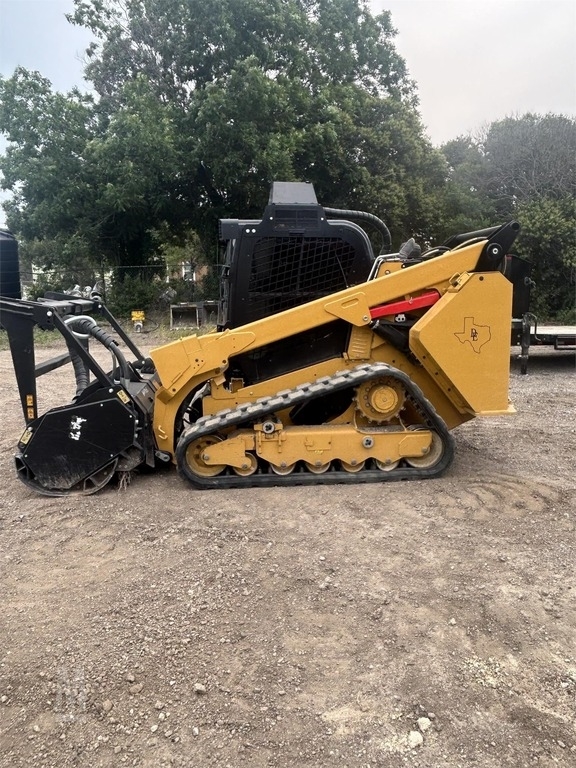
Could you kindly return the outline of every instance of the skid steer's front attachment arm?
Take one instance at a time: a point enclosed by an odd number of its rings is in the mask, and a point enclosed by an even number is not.
[[[77,364],[91,372],[103,387],[112,386],[111,378],[98,364],[89,352],[86,334],[80,334],[72,329],[72,324],[87,316],[99,315],[105,318],[136,358],[134,365],[139,366],[144,365],[144,356],[100,300],[85,299],[58,293],[48,293],[44,299],[37,301],[30,301],[0,297],[0,327],[7,332],[23,413],[26,424],[38,417],[37,391],[36,378],[68,363],[73,362],[78,379]],[[41,363],[35,363],[34,327],[46,330],[58,330],[67,343],[68,351]],[[111,350],[116,358],[124,378],[132,378],[132,367],[128,366],[119,348],[111,344]]]

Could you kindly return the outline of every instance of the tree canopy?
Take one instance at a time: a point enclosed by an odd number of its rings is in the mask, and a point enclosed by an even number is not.
[[[5,206],[8,225],[20,240],[24,257],[80,283],[111,268],[119,281],[152,275],[177,254],[189,253],[189,261],[215,261],[218,217],[257,217],[263,211],[272,180],[311,181],[325,206],[366,210],[385,220],[397,246],[410,235],[435,244],[452,233],[480,228],[515,217],[527,224],[520,248],[534,261],[537,278],[570,281],[573,271],[574,178],[575,120],[557,115],[527,115],[495,122],[478,137],[458,137],[438,150],[427,139],[417,108],[416,87],[394,45],[395,32],[389,11],[374,16],[364,0],[76,0],[70,22],[90,28],[95,40],[86,53],[86,78],[93,88],[90,94],[54,92],[43,75],[18,68],[10,78],[0,79],[0,130],[8,138],[8,149],[0,161],[3,187],[13,194]],[[566,310],[570,291],[540,292],[539,305],[550,316]],[[547,222],[555,222],[557,238],[547,237]]]
[[[263,73],[272,79],[286,78],[300,82],[314,94],[328,83],[354,84],[378,95],[402,97],[413,94],[414,87],[407,77],[405,63],[393,46],[394,31],[388,11],[374,17],[363,0],[186,0],[75,0],[75,12],[68,17],[72,22],[90,28],[97,41],[88,52],[90,60],[85,72],[100,96],[117,100],[125,82],[141,74],[145,76],[159,97],[184,107],[191,106],[196,92],[230,77],[240,62],[254,59]]]
[[[39,74],[18,69],[11,78],[0,81],[0,129],[8,136],[9,150],[0,162],[5,187],[14,193],[7,210],[9,224],[43,267],[54,266],[58,249],[83,255],[83,262],[135,270],[155,264],[163,252],[158,232],[170,232],[171,241],[189,239],[191,230],[198,232],[206,252],[213,248],[218,217],[259,215],[266,201],[270,183],[275,179],[312,181],[325,205],[365,207],[389,221],[399,240],[409,232],[413,220],[424,230],[434,222],[429,192],[443,181],[443,160],[426,139],[415,105],[415,88],[394,45],[390,13],[373,16],[363,0],[121,0],[77,0],[69,21],[89,27],[97,41],[87,50],[86,78],[93,84],[92,96],[53,93],[49,82]],[[72,264],[63,253],[61,264]],[[430,173],[430,185],[421,181]]]
[[[491,124],[475,139],[461,136],[443,147],[449,165],[450,181],[446,189],[449,219],[456,216],[462,229],[476,221],[476,227],[516,218],[523,228],[514,249],[518,254],[532,262],[535,287],[533,293],[533,310],[542,318],[556,318],[575,323],[574,301],[576,284],[576,119],[554,114],[541,115],[527,114],[519,117],[509,117]]]

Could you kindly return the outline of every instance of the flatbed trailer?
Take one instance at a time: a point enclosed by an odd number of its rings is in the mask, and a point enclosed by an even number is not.
[[[566,326],[542,325],[535,328],[530,337],[530,344],[534,346],[553,346],[555,350],[570,349],[576,349],[576,326]]]
[[[552,347],[556,350],[576,350],[576,326],[546,325],[548,324],[539,325],[536,316],[531,313],[525,313],[521,318],[512,320],[512,346],[521,346],[521,353],[519,357],[522,375],[527,373],[529,354],[531,347]]]

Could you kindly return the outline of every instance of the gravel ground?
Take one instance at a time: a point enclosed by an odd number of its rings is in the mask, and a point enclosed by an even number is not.
[[[0,602],[0,765],[4,768],[82,766],[312,768],[469,767],[576,766],[576,623],[574,562],[576,421],[573,354],[534,349],[526,377],[512,360],[511,394],[518,415],[473,421],[455,430],[458,457],[442,479],[388,484],[201,492],[188,489],[172,470],[137,477],[126,490],[108,489],[84,499],[36,497],[15,478],[12,455],[23,424],[9,353],[0,351],[0,473],[1,591]],[[46,408],[69,400],[62,370],[40,380]]]

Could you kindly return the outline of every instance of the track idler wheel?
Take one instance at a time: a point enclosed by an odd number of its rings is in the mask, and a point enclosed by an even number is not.
[[[206,435],[193,441],[187,446],[185,454],[185,460],[189,470],[194,474],[203,477],[213,477],[223,472],[226,465],[212,465],[207,463],[210,453],[210,447],[221,441],[221,438],[215,435]]]
[[[399,465],[401,461],[390,461],[384,462],[379,460],[375,460],[375,464],[377,468],[381,471],[386,472],[390,472],[396,469]]]
[[[320,463],[315,463],[305,462],[306,469],[310,472],[314,474],[323,474],[329,470],[330,466],[330,462],[322,464]]]
[[[441,438],[436,432],[432,432],[432,441],[428,453],[420,457],[406,457],[406,462],[409,466],[420,469],[428,469],[433,467],[441,458],[443,454],[444,448]]]
[[[281,476],[289,475],[293,472],[296,467],[296,462],[288,465],[284,464],[285,465],[278,465],[270,464],[270,468],[274,474]]]
[[[356,473],[360,472],[364,469],[365,465],[365,461],[357,462],[356,464],[352,464],[341,460],[340,464],[342,469],[347,472],[352,473]]]

